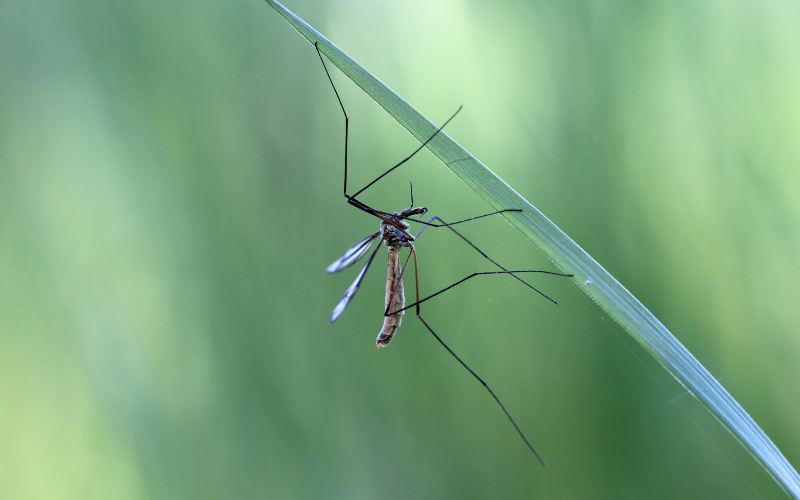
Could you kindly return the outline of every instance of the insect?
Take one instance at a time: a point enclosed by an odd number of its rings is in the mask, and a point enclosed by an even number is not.
[[[326,74],[332,86],[345,118],[344,196],[349,204],[381,220],[379,230],[367,236],[349,249],[326,269],[327,273],[337,273],[351,266],[366,256],[375,241],[380,242],[372,253],[364,266],[333,310],[330,319],[331,324],[340,317],[357,292],[382,243],[388,247],[388,262],[384,317],[383,326],[376,340],[376,348],[385,347],[391,342],[399,327],[405,310],[414,307],[417,316],[427,329],[446,350],[485,387],[498,404],[528,447],[544,467],[544,461],[528,440],[498,397],[485,381],[462,360],[437,334],[420,314],[420,304],[476,276],[498,274],[508,274],[554,303],[556,302],[516,275],[526,273],[541,273],[569,277],[573,275],[539,270],[508,270],[493,260],[451,226],[504,212],[522,211],[518,209],[506,209],[450,223],[435,215],[425,222],[420,219],[429,211],[426,207],[413,207],[413,185],[411,189],[411,204],[409,208],[393,213],[376,210],[355,198],[385,176],[406,162],[427,145],[460,111],[461,107],[423,143],[407,157],[352,195],[347,193],[347,154],[349,127],[349,118],[325,64],[317,43],[315,47]],[[502,271],[476,272],[441,290],[422,299],[419,294],[419,275],[417,261],[417,253],[414,243],[427,227],[447,227]],[[402,279],[413,255],[416,288],[416,301],[406,306]],[[410,233],[410,225],[407,221],[423,224],[422,230],[415,236]],[[402,248],[409,248],[409,253],[404,264],[400,265],[400,253]]]

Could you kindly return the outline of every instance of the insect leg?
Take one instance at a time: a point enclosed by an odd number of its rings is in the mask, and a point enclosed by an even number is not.
[[[506,209],[498,211],[489,213],[451,223],[434,224],[430,222],[424,222],[420,220],[415,220],[415,222],[418,222],[426,226],[439,227],[447,227],[465,222],[474,220],[489,216],[498,214],[506,212],[521,212],[521,209]],[[434,216],[430,220],[436,219],[443,220],[439,218]]]
[[[440,127],[423,143],[407,157],[386,171],[353,195],[351,197],[356,197],[379,180],[409,160],[422,149],[435,137],[439,134],[442,130],[461,110],[464,106],[459,106],[455,113]]]
[[[515,275],[515,273],[541,273],[559,276],[573,276],[565,274],[541,270],[506,270],[502,271],[475,272],[469,275],[453,284],[442,289],[426,297],[395,311],[395,313],[400,312],[427,301],[452,288],[476,276],[502,274],[508,274],[513,276],[524,283],[526,283]]]
[[[416,294],[417,302],[412,305],[416,306],[416,315],[434,337],[462,366],[482,384],[498,404],[523,440],[528,447],[545,468],[546,464],[521,430],[499,398],[483,378],[482,378],[463,361],[436,333],[420,314],[420,309],[419,305],[422,301],[419,298],[419,277],[416,250],[411,245],[411,252],[414,256],[415,268]]]
[[[319,50],[317,41],[315,43],[315,48],[317,51],[328,79],[332,86],[345,118],[345,142],[344,165],[344,193],[345,197],[348,197],[347,192],[347,163],[349,119],[346,113],[345,109],[325,64],[320,51]]]
[[[464,106],[459,106],[455,113],[422,144],[407,157],[392,167],[351,196],[347,194],[347,164],[348,150],[349,120],[340,97],[336,89],[318,46],[317,42],[314,43],[315,47],[329,81],[331,84],[344,115],[345,119],[345,145],[344,178],[344,186],[343,193],[350,203],[363,210],[366,208],[363,204],[354,198],[382,178],[409,160],[439,134],[442,130],[461,110]]]
[[[422,233],[429,225],[433,227],[446,227],[452,231],[489,261],[499,268],[504,272],[496,272],[493,274],[509,274],[522,283],[557,305],[557,302],[516,275],[515,273],[522,272],[536,272],[568,277],[574,276],[571,274],[560,273],[547,271],[510,271],[492,259],[469,240],[440,217],[434,215],[426,223],[419,221],[425,225],[416,237],[418,239]],[[490,274],[494,273],[484,272],[486,273],[475,273],[448,287],[422,300],[423,301],[427,300],[432,297],[467,280],[475,275]],[[477,217],[478,218],[502,212],[500,211]],[[443,224],[430,224],[435,220],[439,221]],[[412,307],[413,305],[406,307]]]

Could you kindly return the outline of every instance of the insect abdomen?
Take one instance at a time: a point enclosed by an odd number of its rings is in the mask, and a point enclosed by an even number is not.
[[[388,252],[388,266],[387,283],[385,304],[388,309],[389,313],[404,308],[404,294],[401,273],[401,267],[399,261],[399,247],[389,247]],[[377,338],[376,344],[376,348],[385,347],[390,343],[397,329],[400,326],[404,310],[396,314],[385,316],[383,327]]]

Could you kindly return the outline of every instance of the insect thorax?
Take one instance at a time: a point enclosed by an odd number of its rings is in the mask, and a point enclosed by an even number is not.
[[[380,229],[381,233],[381,239],[388,247],[410,247],[412,239],[409,238],[408,234],[391,224],[382,220]],[[391,218],[396,223],[407,230],[410,226],[405,222],[400,214],[395,213]]]

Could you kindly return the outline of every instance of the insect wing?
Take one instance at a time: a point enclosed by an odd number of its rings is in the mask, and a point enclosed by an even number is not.
[[[369,259],[354,281],[347,290],[342,298],[335,307],[330,318],[330,322],[333,323],[343,312],[358,290],[363,278],[381,246],[378,246]]]
[[[369,250],[373,241],[377,238],[381,231],[377,231],[360,241],[345,252],[342,256],[329,266],[325,272],[329,274],[339,272],[355,263],[364,257]]]

